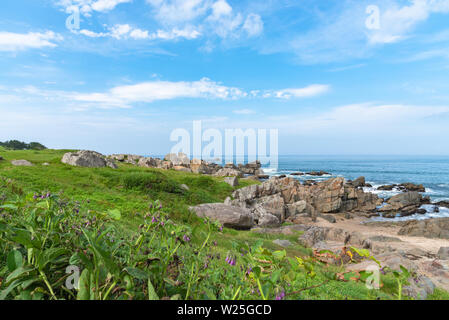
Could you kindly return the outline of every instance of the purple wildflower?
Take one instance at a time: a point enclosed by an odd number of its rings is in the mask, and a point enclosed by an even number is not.
[[[185,242],[190,242],[191,240],[189,236],[185,235],[184,234],[183,239]]]
[[[276,300],[283,300],[285,296],[285,292],[283,291],[277,295],[276,296]]]

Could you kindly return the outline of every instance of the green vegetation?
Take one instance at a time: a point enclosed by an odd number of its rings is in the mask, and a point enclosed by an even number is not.
[[[17,150],[42,150],[47,149],[45,146],[37,142],[33,142],[27,143],[16,140],[11,140],[4,142],[0,142],[0,147],[2,147],[6,149]]]
[[[383,287],[379,290],[369,290],[364,283],[366,276],[345,273],[343,267],[323,262],[320,258],[321,254],[300,246],[296,240],[300,234],[286,235],[270,235],[222,228],[219,224],[198,218],[188,210],[189,206],[202,203],[223,201],[234,189],[219,178],[180,172],[121,165],[115,170],[108,168],[95,169],[72,167],[59,162],[66,150],[14,151],[0,150],[0,156],[6,159],[0,162],[0,299],[256,299],[398,299],[398,281],[393,274],[382,275]],[[26,159],[36,165],[30,167],[12,167],[9,162],[15,159]],[[290,240],[294,245],[284,250],[273,243],[274,238]],[[355,248],[348,254],[373,259],[367,252]],[[441,299],[446,297],[444,292],[436,291],[432,298]],[[255,181],[242,179],[239,187],[250,185]],[[80,273],[79,288],[73,276],[77,269]],[[181,184],[187,185],[189,190],[182,189]],[[51,165],[42,166],[45,161]]]

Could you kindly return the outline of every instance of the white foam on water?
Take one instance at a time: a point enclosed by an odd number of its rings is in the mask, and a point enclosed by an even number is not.
[[[270,175],[273,174],[277,174],[278,172],[278,168],[261,168],[264,172],[265,173]]]
[[[414,214],[409,216],[403,217],[388,218],[380,217],[375,217],[371,218],[371,221],[401,221],[420,220],[424,220],[434,218],[440,218],[449,217],[449,208],[441,207],[439,207],[439,212],[434,212],[435,205],[430,204],[432,205],[422,205],[420,208],[424,209],[428,212],[425,214]]]
[[[392,188],[394,189],[390,191],[386,190],[378,190],[378,186],[379,187],[382,185],[373,185],[373,187],[363,187],[364,192],[369,192],[377,195],[380,197],[385,198],[389,198],[395,195],[402,193],[399,189],[395,188]]]

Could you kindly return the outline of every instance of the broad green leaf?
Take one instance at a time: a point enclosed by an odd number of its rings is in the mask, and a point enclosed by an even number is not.
[[[7,257],[7,265],[10,272],[11,272],[20,267],[22,267],[23,263],[23,257],[20,251],[16,250],[11,250],[13,251],[10,251]]]
[[[125,270],[128,274],[137,279],[142,280],[146,280],[150,277],[149,276],[147,272],[140,269],[134,268],[127,267],[129,268],[125,268]]]
[[[159,300],[159,296],[158,296],[150,279],[148,279],[148,299],[151,300]]]
[[[6,283],[10,283],[11,281],[16,280],[22,276],[24,276],[28,274],[29,272],[33,270],[33,267],[31,266],[27,266],[25,267],[20,267],[16,269],[11,273],[10,273],[6,279]]]
[[[21,284],[20,280],[15,280],[5,289],[0,292],[0,300],[5,300],[8,295],[18,286]]]
[[[90,300],[90,273],[88,269],[84,269],[82,273],[81,274],[79,281],[79,288],[77,296],[77,300]]]

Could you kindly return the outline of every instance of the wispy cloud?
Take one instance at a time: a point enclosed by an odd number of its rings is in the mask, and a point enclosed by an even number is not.
[[[63,39],[61,35],[57,34],[52,31],[48,31],[44,33],[34,32],[30,32],[25,34],[21,33],[4,32],[0,32],[0,51],[10,51],[12,52],[25,50],[29,49],[50,48],[56,47],[58,42]]]
[[[96,32],[89,30],[83,29],[78,32],[88,37],[96,38],[103,37],[109,37],[114,38],[118,40],[122,39],[147,40],[172,40],[181,38],[188,39],[194,39],[198,38],[201,34],[200,32],[192,28],[179,29],[175,28],[167,31],[163,30],[158,30],[152,33],[146,30],[131,27],[129,24],[117,24],[109,28],[107,32]]]
[[[300,88],[290,88],[274,91],[269,91],[264,94],[264,97],[273,97],[282,99],[299,98],[314,97],[325,93],[330,90],[330,86],[326,85],[318,84],[314,84],[306,87]]]
[[[246,96],[246,93],[238,88],[225,86],[206,78],[197,81],[189,82],[182,81],[178,82],[162,81],[157,81],[147,82],[131,85],[121,86],[115,87],[104,93],[79,94],[72,96],[76,101],[87,102],[93,102],[103,104],[109,104],[115,106],[127,106],[133,103],[144,102],[148,103],[160,100],[168,100],[180,98],[199,98],[236,99]]]
[[[58,102],[68,109],[82,111],[92,108],[108,109],[117,108],[130,108],[139,103],[151,103],[158,101],[180,99],[209,99],[234,100],[247,98],[256,99],[286,99],[316,97],[330,90],[330,85],[312,85],[301,88],[294,88],[278,90],[253,90],[248,93],[245,89],[224,85],[206,78],[196,81],[165,81],[157,80],[128,85],[117,86],[103,92],[81,92],[43,89],[33,86],[28,86],[16,88],[0,88],[0,98],[4,101],[38,101]],[[244,115],[255,114],[254,110],[245,108],[232,111],[235,114]]]
[[[305,26],[298,32],[289,31],[289,36],[272,45],[268,45],[261,50],[263,53],[282,52],[292,52],[297,56],[299,63],[310,64],[337,62],[370,57],[381,47],[407,40],[415,36],[414,32],[419,24],[428,20],[432,15],[449,13],[449,0],[409,0],[405,1],[391,0],[362,0],[358,1],[344,0],[323,12],[318,9],[318,4],[313,18],[316,22],[312,28]],[[367,25],[370,14],[367,10],[368,6],[373,6],[377,8],[378,18],[378,26],[374,28]],[[446,37],[442,33],[439,37]]]
[[[57,5],[62,6],[67,13],[73,13],[76,9],[86,16],[90,16],[92,11],[103,12],[110,11],[114,9],[118,5],[124,3],[129,3],[133,0],[57,0],[56,3]]]
[[[379,25],[379,29],[373,29],[368,32],[368,41],[372,44],[384,44],[397,42],[407,38],[410,32],[415,28],[417,24],[428,19],[432,13],[449,13],[449,0],[412,0],[410,4],[402,6],[395,4],[381,10]]]

